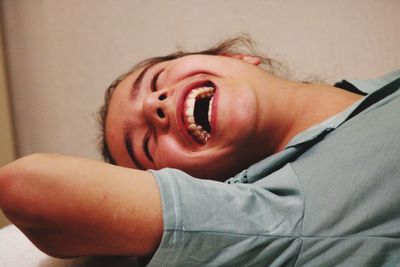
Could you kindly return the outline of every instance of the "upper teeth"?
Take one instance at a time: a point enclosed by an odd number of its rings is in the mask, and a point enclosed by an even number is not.
[[[194,111],[195,103],[196,99],[198,100],[212,97],[214,94],[214,87],[199,87],[201,88],[194,89],[189,93],[185,101],[185,110],[184,114],[185,114],[184,118],[187,129],[189,133],[193,136],[195,140],[203,144],[207,142],[211,135],[206,131],[202,129],[202,126],[195,124]],[[211,123],[212,109],[212,98],[210,101],[210,107],[208,113],[208,119]]]

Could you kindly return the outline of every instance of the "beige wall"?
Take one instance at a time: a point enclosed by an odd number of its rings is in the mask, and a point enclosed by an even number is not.
[[[288,64],[295,76],[304,77],[310,74],[332,81],[345,77],[360,78],[373,78],[400,67],[400,0],[286,0],[201,0],[71,0],[65,1],[43,0],[1,0],[0,18],[4,25],[7,62],[12,100],[12,108],[15,120],[17,152],[18,156],[36,152],[55,152],[97,158],[96,143],[97,132],[94,115],[102,100],[104,90],[116,76],[125,71],[137,61],[148,57],[172,52],[178,45],[188,48],[200,48],[238,33],[249,33],[266,53]],[[6,128],[2,128],[1,134],[7,134]],[[1,100],[7,99],[2,95]]]
[[[264,51],[288,64],[294,74],[301,77],[316,74],[330,81],[345,77],[362,78],[373,78],[400,67],[400,25],[399,21],[400,0],[335,0],[331,1],[311,0],[298,1],[262,0],[205,0],[201,1],[193,0],[84,0],[55,1],[51,0],[2,0],[2,18],[5,25],[6,46],[14,111],[16,122],[16,137],[19,156],[35,152],[56,152],[98,158],[96,147],[96,126],[93,117],[102,100],[104,90],[114,78],[140,59],[173,51],[178,45],[190,48],[201,48],[223,38],[242,32],[250,33]]]
[[[0,136],[0,166],[12,161],[15,157],[14,152],[14,148],[13,135],[11,121],[11,116],[9,106],[9,98],[6,86],[6,79],[4,61],[4,57],[3,53],[1,35],[0,36],[0,123],[1,127]]]
[[[0,130],[0,167],[10,162],[15,158],[13,137],[11,121],[11,116],[9,106],[9,99],[6,84],[6,80],[4,60],[4,56],[2,44],[2,40],[1,31],[0,32]],[[1,227],[8,223],[8,222],[0,211],[0,227]],[[0,25],[0,31],[1,29],[1,23]]]

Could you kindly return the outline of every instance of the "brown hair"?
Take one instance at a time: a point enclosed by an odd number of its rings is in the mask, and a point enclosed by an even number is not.
[[[194,52],[190,52],[182,50],[178,50],[177,52],[164,56],[150,58],[142,61],[133,66],[130,70],[117,78],[106,90],[104,98],[104,105],[99,109],[98,118],[101,133],[99,137],[100,141],[99,148],[104,161],[112,164],[116,164],[109,150],[105,136],[106,120],[110,101],[114,91],[120,82],[133,72],[141,68],[148,68],[158,63],[167,61],[190,55],[226,55],[243,54],[255,56],[261,59],[261,65],[264,69],[277,76],[287,76],[287,73],[279,62],[264,56],[258,50],[253,40],[247,35],[242,35],[240,36],[228,39],[217,44],[208,49]]]

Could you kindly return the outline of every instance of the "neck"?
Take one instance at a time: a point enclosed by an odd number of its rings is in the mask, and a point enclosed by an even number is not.
[[[269,90],[273,94],[268,96],[270,99],[274,99],[274,103],[265,109],[266,112],[265,116],[270,118],[266,121],[271,125],[266,125],[268,140],[272,141],[273,147],[269,147],[269,151],[273,153],[281,151],[289,142],[296,135],[310,127],[323,121],[334,115],[339,113],[361,98],[362,96],[331,86],[319,84],[311,84],[286,81],[283,80],[279,86],[275,89]],[[273,133],[272,139],[268,133]],[[270,117],[276,118],[272,121]]]

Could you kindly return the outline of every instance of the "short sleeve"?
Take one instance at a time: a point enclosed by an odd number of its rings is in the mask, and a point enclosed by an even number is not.
[[[202,180],[194,178],[179,170],[166,168],[158,171],[150,171],[155,175],[161,194],[163,209],[164,230],[161,244],[151,260],[148,266],[231,266],[266,265],[273,266],[286,265],[294,262],[301,245],[301,225],[303,213],[303,200],[299,189],[299,182],[290,169],[284,168],[283,178],[278,173],[273,177],[268,178],[271,182],[261,181],[260,185],[256,184],[229,184],[208,180]],[[272,190],[268,189],[270,183]],[[280,185],[285,188],[280,189]]]

